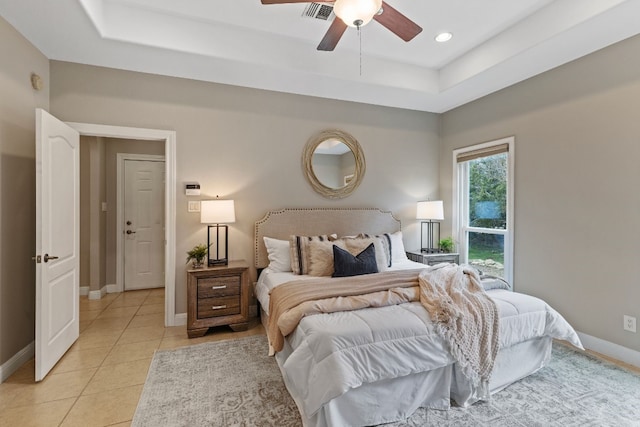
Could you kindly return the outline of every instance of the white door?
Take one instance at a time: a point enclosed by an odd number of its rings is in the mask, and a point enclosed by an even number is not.
[[[40,382],[79,336],[79,137],[79,133],[43,110],[36,109],[36,298],[35,379]]]
[[[165,168],[164,161],[130,160],[125,160],[124,175],[124,248],[124,290],[164,287],[164,192],[165,188],[164,179]]]

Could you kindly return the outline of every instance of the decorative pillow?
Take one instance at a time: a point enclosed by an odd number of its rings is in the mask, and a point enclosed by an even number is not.
[[[289,247],[289,241],[276,239],[264,236],[265,248],[266,246],[269,262],[269,268],[275,272],[291,272],[291,261]]]
[[[486,292],[493,289],[498,289],[511,290],[511,286],[507,281],[500,277],[489,275],[480,275],[480,282]]]
[[[391,239],[390,234],[384,232],[384,234],[372,236],[365,234],[360,235],[360,238],[375,238],[379,239],[379,243],[375,245],[377,254],[377,259],[379,271],[386,271],[392,264],[392,250]],[[384,263],[383,260],[380,256],[384,256]]]
[[[314,240],[309,242],[309,258],[310,264],[308,274],[312,276],[331,276],[334,272],[334,263],[333,246],[336,245],[341,248],[346,250],[345,242],[339,239],[334,241],[316,241]]]
[[[334,266],[335,270],[332,277],[345,277],[368,274],[376,273],[378,272],[375,255],[375,249],[372,242],[367,248],[355,256],[349,252],[335,245],[333,246],[334,262]]]
[[[291,270],[296,274],[309,274],[310,261],[309,258],[309,243],[312,241],[329,241],[330,237],[326,235],[314,236],[302,236],[292,235],[289,240],[290,246]]]
[[[403,232],[399,231],[389,235],[391,248],[391,256],[392,264],[397,262],[402,261],[408,260],[404,246],[402,233]]]
[[[372,243],[374,246],[376,257],[376,262],[379,272],[388,270],[390,263],[388,256],[388,245],[385,245],[386,237],[376,236],[374,237],[366,237],[354,239],[343,239],[346,245],[346,249],[353,255],[356,255],[366,248]]]

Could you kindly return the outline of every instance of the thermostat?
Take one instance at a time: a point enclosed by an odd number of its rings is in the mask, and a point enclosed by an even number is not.
[[[186,183],[185,186],[185,192],[186,196],[198,196],[201,194],[200,191],[200,184],[198,183]]]

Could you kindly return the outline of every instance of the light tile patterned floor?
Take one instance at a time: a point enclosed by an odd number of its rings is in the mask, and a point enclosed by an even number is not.
[[[34,383],[34,360],[25,364],[0,386],[0,426],[65,426],[129,426],[139,399],[155,349],[173,348],[205,342],[266,333],[257,319],[252,321],[248,331],[234,333],[227,327],[214,328],[202,338],[188,339],[185,326],[164,328],[164,289],[154,289],[128,292],[120,294],[109,294],[99,300],[88,300],[86,296],[80,299],[80,337],[42,382]]]

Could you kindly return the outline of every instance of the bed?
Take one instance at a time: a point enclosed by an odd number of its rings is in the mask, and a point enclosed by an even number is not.
[[[499,287],[486,291],[497,307],[499,315],[499,347],[488,386],[483,389],[464,375],[463,369],[451,354],[446,343],[436,331],[428,313],[418,301],[304,316],[286,337],[275,357],[288,390],[296,403],[305,426],[354,426],[375,425],[406,419],[419,407],[447,410],[453,400],[459,406],[468,406],[537,371],[549,362],[553,338],[565,340],[578,347],[582,346],[575,332],[563,318],[542,300]],[[377,246],[378,252],[387,251],[392,262],[375,276],[413,275],[428,267],[408,260],[405,255],[399,221],[391,213],[376,209],[284,209],[269,212],[255,224],[255,265],[260,273],[255,291],[260,307],[261,322],[269,329],[271,295],[277,287],[283,290],[294,282],[303,282],[318,287],[326,280],[362,281],[364,276],[353,278],[327,279],[286,271],[289,259],[282,261],[292,236],[375,236],[387,236],[387,247]]]

